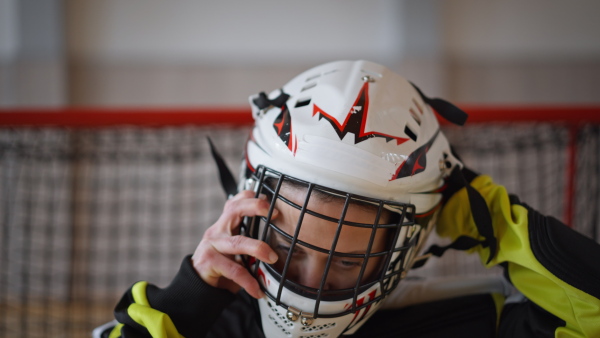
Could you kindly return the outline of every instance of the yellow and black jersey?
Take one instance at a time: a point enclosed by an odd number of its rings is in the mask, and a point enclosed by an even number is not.
[[[453,193],[442,210],[437,226],[438,234],[456,240],[460,238],[471,238],[480,242],[470,250],[479,254],[483,264],[488,267],[499,264],[504,267],[507,278],[529,301],[520,304],[512,304],[503,310],[499,329],[503,336],[600,337],[600,244],[578,233],[554,218],[543,216],[513,196],[509,195],[504,187],[495,184],[489,176],[477,176],[468,171],[463,177],[471,178],[470,185]],[[478,215],[471,210],[473,190],[484,199],[492,226],[487,235],[476,222]]]
[[[437,233],[453,239],[454,247],[479,254],[485,266],[501,265],[505,270],[505,276],[524,297],[517,301],[506,301],[502,294],[494,293],[472,294],[413,305],[398,309],[378,311],[353,337],[600,337],[600,245],[551,217],[545,217],[508,194],[505,188],[496,184],[487,176],[478,176],[465,169],[445,193],[447,198],[438,220]],[[168,287],[161,289],[144,282],[135,283],[125,294],[114,310],[118,324],[97,332],[99,337],[263,337],[258,310],[254,300],[243,291],[236,295],[207,285],[196,274],[187,256],[177,276]]]

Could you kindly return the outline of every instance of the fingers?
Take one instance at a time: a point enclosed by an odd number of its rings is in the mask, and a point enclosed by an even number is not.
[[[274,250],[266,243],[258,240],[238,235],[239,236],[233,236],[221,238],[217,238],[211,241],[211,243],[215,250],[223,254],[230,255],[246,255],[254,257],[257,259],[271,264],[277,262],[278,256]]]
[[[245,267],[237,262],[233,258],[234,255],[248,255],[269,263],[274,263],[277,259],[277,254],[264,242],[241,236],[234,236],[205,240],[201,242],[192,258],[192,262],[200,277],[208,284],[215,287],[225,288],[234,293],[238,291],[240,287],[244,288],[250,295],[258,299],[264,296],[257,281],[248,271]]]
[[[273,263],[277,260],[278,256],[275,252],[267,243],[247,237],[233,234],[238,233],[238,229],[243,217],[266,216],[268,215],[270,205],[266,198],[254,198],[253,191],[242,191],[227,201],[220,217],[205,233],[192,258],[194,268],[202,279],[208,284],[215,287],[223,288],[235,293],[242,287],[253,297],[260,298],[264,296],[257,281],[244,266],[235,260],[235,255],[247,255],[268,263]],[[278,211],[274,208],[272,218],[276,217]]]
[[[230,236],[237,233],[239,225],[244,217],[263,216],[267,217],[270,207],[270,203],[264,198],[254,198],[254,192],[250,191],[242,191],[225,203],[223,211],[220,217],[217,221],[211,228],[216,228],[209,233],[210,236],[217,233]],[[274,208],[272,218],[276,218],[278,211]]]
[[[240,288],[244,288],[251,296],[258,299],[263,297],[264,295],[257,281],[242,265],[223,255],[215,251],[205,254],[203,259],[199,260],[192,258],[194,266],[199,273],[200,277],[208,284],[215,287],[224,288],[235,294]]]

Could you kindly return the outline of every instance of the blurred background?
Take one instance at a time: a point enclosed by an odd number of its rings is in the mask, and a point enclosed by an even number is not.
[[[388,66],[418,84],[429,93],[460,102],[479,103],[598,103],[600,88],[600,3],[596,1],[512,0],[491,3],[474,0],[441,1],[437,0],[307,1],[285,2],[266,0],[225,2],[213,0],[0,0],[0,107],[89,105],[98,106],[143,106],[244,105],[249,94],[276,88],[301,71],[320,63],[340,59],[368,59]]]
[[[133,0],[0,0],[0,283],[0,337],[88,337],[93,328],[112,319],[112,309],[124,291],[136,280],[147,280],[161,287],[171,282],[183,257],[193,251],[206,228],[218,218],[225,198],[216,179],[217,173],[205,139],[210,136],[234,172],[238,170],[243,146],[249,132],[248,95],[276,89],[301,72],[320,63],[341,59],[366,59],[386,65],[420,86],[430,96],[439,96],[460,104],[476,120],[462,129],[444,125],[443,130],[469,166],[491,176],[540,212],[560,218],[585,235],[600,241],[600,21],[599,1],[525,0],[484,1],[476,0],[305,0],[301,1]],[[416,274],[429,277],[501,275],[501,269],[483,270],[477,257],[449,251],[442,259],[432,259]],[[116,114],[134,116],[125,122],[105,126]],[[162,116],[162,125],[146,126],[157,115]],[[173,115],[184,112],[184,119],[174,124]],[[223,110],[235,113],[215,119],[206,117],[222,115]],[[432,242],[444,244],[444,240],[432,235]]]

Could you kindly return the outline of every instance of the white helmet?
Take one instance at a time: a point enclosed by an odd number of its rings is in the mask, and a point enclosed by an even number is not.
[[[318,66],[301,74],[279,89],[267,94],[263,93],[250,97],[255,125],[246,147],[246,157],[243,164],[241,189],[254,189],[257,194],[265,194],[272,199],[271,211],[278,199],[300,210],[300,218],[307,214],[336,223],[338,227],[388,228],[391,239],[384,250],[372,253],[373,235],[365,253],[361,255],[363,267],[353,287],[342,290],[324,290],[329,264],[325,271],[319,288],[309,287],[290,279],[288,273],[294,246],[304,246],[332,256],[349,254],[336,251],[337,236],[329,249],[316,248],[298,238],[298,233],[286,233],[271,222],[271,216],[244,220],[243,233],[269,243],[269,233],[285,236],[291,244],[285,266],[276,267],[253,259],[246,259],[247,266],[258,280],[267,296],[259,301],[263,329],[266,337],[332,337],[353,333],[372,315],[411,267],[420,248],[432,227],[441,202],[440,188],[444,185],[443,177],[450,172],[445,163],[459,163],[452,155],[449,145],[430,106],[431,102],[440,103],[439,99],[429,99],[408,81],[383,66],[365,61],[339,61]],[[344,220],[344,213],[335,219],[307,209],[311,191],[345,200],[347,205],[353,203],[371,204],[378,212],[373,224],[358,224]],[[281,195],[279,189],[287,181],[305,185],[308,192],[304,203],[296,203]],[[374,277],[364,278],[363,273],[368,260],[381,256],[383,264]],[[397,215],[390,224],[378,224],[379,216],[385,210]]]

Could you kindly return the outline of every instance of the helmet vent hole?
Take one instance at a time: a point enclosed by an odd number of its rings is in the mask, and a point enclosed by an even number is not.
[[[307,80],[304,81],[308,82],[315,79],[319,78],[321,75],[322,74],[318,74],[311,76],[305,79]]]
[[[293,322],[287,319],[286,316],[279,311],[275,308],[271,308],[271,309],[276,317],[276,318],[269,314],[269,318],[270,318],[275,322],[277,322],[278,319],[280,321],[281,325],[284,325],[288,327],[292,327],[294,326]]]
[[[419,111],[419,112],[422,116],[424,112],[423,109],[417,100],[413,97],[412,100],[415,105]]]
[[[314,82],[310,83],[305,86],[301,89],[301,92],[303,92],[310,89],[315,87],[317,84],[317,82]]]
[[[300,99],[296,102],[295,107],[296,108],[297,108],[309,105],[311,101],[311,98],[307,98],[305,99]]]
[[[291,332],[289,331],[283,326],[279,323],[278,323],[276,319],[270,315],[268,317],[275,326],[279,329],[287,336],[291,336]]]
[[[409,111],[414,120],[415,120],[420,127],[421,124],[421,117],[417,114],[413,108],[410,108]]]
[[[301,331],[306,332],[314,332],[318,331],[327,330],[336,327],[336,323],[334,322],[330,322],[332,323],[325,323],[320,325],[316,325],[307,327],[301,327]],[[309,337],[311,336],[306,336]]]
[[[412,131],[408,125],[406,125],[404,131],[406,135],[414,141],[416,142],[417,138],[417,135]]]

